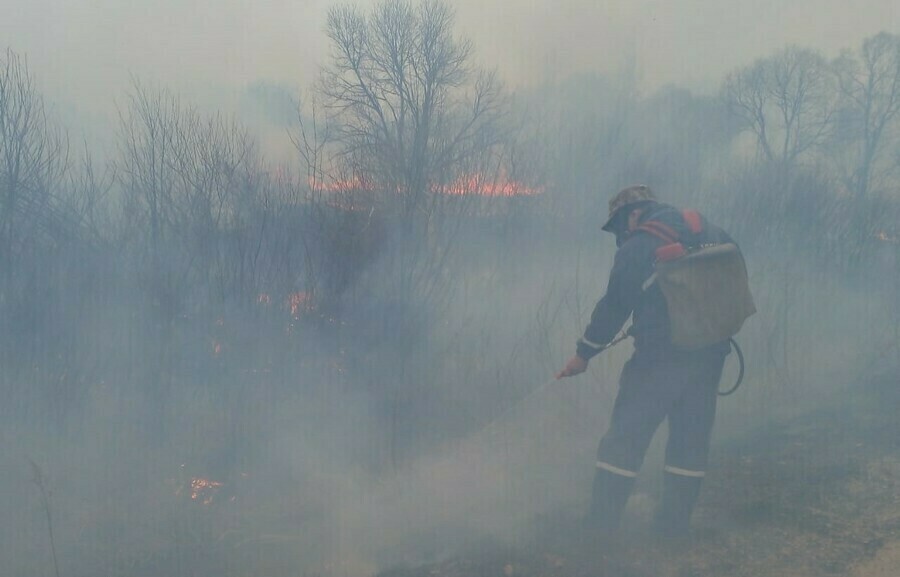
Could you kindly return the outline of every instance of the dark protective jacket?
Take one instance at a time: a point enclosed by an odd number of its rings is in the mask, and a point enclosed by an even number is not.
[[[638,229],[627,238],[617,251],[609,279],[606,293],[595,306],[591,320],[577,346],[577,355],[587,360],[599,353],[619,332],[630,315],[634,315],[629,333],[634,339],[635,350],[662,354],[675,351],[670,341],[670,327],[666,301],[656,282],[644,291],[643,285],[654,272],[655,250],[666,242],[645,231]],[[641,216],[639,224],[652,220],[662,222],[678,232],[680,241],[687,246],[703,243],[734,242],[724,231],[702,219],[703,232],[696,236],[684,221],[681,211],[669,205],[654,203]],[[713,346],[727,350],[729,344],[725,342]]]

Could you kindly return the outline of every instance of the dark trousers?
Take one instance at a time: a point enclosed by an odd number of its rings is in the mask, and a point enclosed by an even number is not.
[[[666,487],[659,521],[662,526],[681,527],[686,525],[705,473],[711,432],[714,420],[718,387],[727,351],[721,347],[699,351],[651,354],[638,350],[624,367],[610,425],[599,446],[591,516],[607,529],[616,525],[652,437],[664,419],[668,419],[669,435],[665,456]]]

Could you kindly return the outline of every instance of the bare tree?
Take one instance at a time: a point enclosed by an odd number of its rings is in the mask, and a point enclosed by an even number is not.
[[[226,254],[223,239],[243,218],[237,211],[248,208],[246,191],[259,183],[257,174],[261,169],[255,144],[244,127],[233,120],[219,115],[205,117],[165,91],[153,92],[135,82],[128,107],[121,115],[119,177],[126,201],[125,217],[131,221],[129,231],[146,235],[135,246],[140,250],[148,250],[154,276],[163,271],[162,254],[166,251],[179,255],[177,276],[181,284],[192,280],[220,302],[236,288],[232,276],[241,270],[226,261],[234,255]]]
[[[178,144],[179,118],[181,114],[181,105],[177,98],[165,92],[154,94],[135,80],[127,109],[120,112],[119,160],[117,170],[124,196],[124,216],[129,222],[125,225],[131,232],[146,231],[146,244],[138,242],[137,247],[146,246],[149,251],[150,263],[154,270],[159,270],[162,246],[170,231],[173,219],[173,196],[177,178],[175,159]]]
[[[353,278],[335,298],[341,301],[347,322],[354,325],[354,337],[375,347],[391,347],[401,361],[392,365],[375,360],[368,372],[375,382],[387,387],[393,416],[400,418],[424,390],[411,384],[427,380],[413,353],[430,332],[424,329],[439,318],[453,298],[453,269],[463,217],[478,209],[477,196],[504,170],[505,100],[496,75],[475,66],[471,42],[454,34],[454,9],[444,0],[383,0],[367,11],[349,4],[334,6],[327,15],[326,32],[331,48],[330,61],[323,67],[319,95],[330,129],[330,147],[301,146],[301,156],[311,159],[311,151],[323,150],[329,159],[317,162],[331,182],[319,184],[325,206],[338,199],[346,211],[331,218],[340,233],[321,236],[335,239],[329,246],[339,258],[330,260],[333,266],[350,268],[352,275],[337,274],[338,278]],[[389,445],[395,449],[402,426],[396,426]]]
[[[99,166],[86,145],[83,152],[73,170],[70,171],[67,189],[63,202],[64,210],[77,220],[83,234],[89,238],[96,240],[108,239],[115,224],[111,210],[111,192],[116,182],[115,166],[108,164]]]
[[[59,208],[54,189],[65,174],[68,160],[68,140],[66,134],[49,120],[43,98],[37,90],[25,59],[8,49],[0,61],[0,268],[10,274],[14,261],[25,245],[37,240],[37,235],[58,235],[71,230]]]
[[[472,65],[472,47],[469,41],[455,37],[453,31],[454,14],[448,3],[437,0],[425,0],[417,4],[402,0],[388,0],[378,4],[368,15],[355,6],[343,5],[332,8],[328,15],[326,31],[331,42],[332,62],[324,68],[322,88],[326,106],[335,116],[340,128],[341,153],[353,172],[385,190],[401,193],[403,216],[412,218],[417,210],[429,211],[427,200],[438,180],[456,178],[455,169],[498,142],[497,124],[502,112],[500,87],[494,74],[477,70]]]
[[[238,210],[237,197],[252,179],[251,173],[258,170],[255,145],[244,127],[232,120],[216,115],[204,120],[195,110],[185,112],[181,119],[174,165],[177,175],[176,193],[173,201],[176,223],[175,230],[190,253],[191,273],[211,292],[210,296],[218,303],[230,296],[242,296],[249,301],[250,295],[234,295],[234,290],[247,284],[232,279],[233,268],[229,265],[233,255],[226,253],[222,238],[226,232],[234,229],[241,220]]]
[[[474,67],[471,42],[453,35],[454,13],[449,4],[439,0],[426,0],[416,3],[404,0],[385,0],[366,13],[353,5],[340,5],[330,9],[325,30],[331,42],[331,61],[323,70],[320,92],[329,121],[319,125],[330,127],[331,159],[323,163],[317,156],[313,173],[318,180],[323,165],[339,180],[351,184],[354,205],[368,197],[367,217],[361,226],[378,228],[377,222],[400,242],[381,261],[393,286],[388,292],[397,295],[417,294],[435,305],[446,296],[447,283],[443,281],[459,221],[456,217],[471,208],[472,174],[489,179],[500,170],[504,97],[495,74]],[[324,152],[307,139],[298,139],[300,151],[310,166],[310,154]]]
[[[59,197],[59,189],[66,176],[68,164],[68,140],[65,131],[52,120],[24,58],[10,49],[0,55],[0,324],[4,329],[0,334],[0,361],[6,369],[0,386],[13,388],[42,372],[47,382],[60,382],[65,372],[57,361],[62,331],[49,329],[59,321],[52,318],[47,303],[59,297],[60,291],[53,282],[61,269],[60,248],[73,246],[79,232],[76,219],[70,217]],[[30,375],[24,378],[18,371],[30,371]]]
[[[808,49],[790,47],[782,51],[729,74],[724,81],[722,93],[727,108],[755,138],[757,158],[763,160],[751,174],[750,181],[756,181],[757,192],[735,196],[745,215],[749,213],[790,215],[794,218],[781,219],[783,226],[757,227],[761,247],[780,246],[781,256],[773,259],[773,272],[764,290],[769,310],[766,345],[771,367],[775,368],[785,382],[793,378],[789,364],[788,347],[795,305],[797,301],[795,264],[789,256],[804,239],[812,235],[818,222],[809,216],[809,198],[806,194],[806,174],[799,161],[811,158],[827,141],[833,126],[836,91],[829,66],[822,56]],[[742,226],[739,222],[734,232],[739,233]]]
[[[883,32],[865,40],[857,53],[846,51],[838,58],[834,66],[841,97],[841,110],[844,120],[842,136],[848,140],[852,149],[851,173],[848,179],[848,186],[854,193],[857,205],[863,211],[859,215],[863,220],[873,215],[866,214],[865,207],[873,187],[879,185],[881,179],[897,159],[884,158],[884,145],[900,117],[900,36]]]
[[[822,144],[828,136],[834,109],[834,93],[827,63],[819,54],[807,49],[791,47],[771,57],[759,60],[753,64],[728,75],[723,86],[723,96],[730,111],[743,121],[747,129],[753,132],[759,149],[766,160],[788,170],[801,156]]]

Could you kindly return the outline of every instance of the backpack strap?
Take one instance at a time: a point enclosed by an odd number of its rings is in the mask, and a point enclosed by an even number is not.
[[[678,242],[679,235],[675,230],[661,222],[652,220],[643,223],[637,227],[638,230],[642,230],[662,240],[667,243],[672,244]]]
[[[637,229],[648,233],[662,240],[665,244],[656,250],[657,261],[664,260],[672,260],[685,255],[685,249],[679,241],[680,234],[671,227],[659,221],[650,220],[639,225]],[[683,210],[681,216],[692,233],[697,234],[702,231],[702,222],[698,212],[691,210]],[[645,291],[656,282],[658,274],[655,270],[651,275],[642,285],[642,291]]]
[[[703,230],[701,215],[695,210],[687,209],[682,211],[682,215],[683,219],[693,234],[700,234]]]
[[[659,238],[665,242],[671,244],[679,242],[680,235],[671,227],[659,221],[650,220],[641,224],[637,228]],[[699,234],[703,232],[702,218],[697,210],[687,209],[681,212],[683,220],[692,234]]]

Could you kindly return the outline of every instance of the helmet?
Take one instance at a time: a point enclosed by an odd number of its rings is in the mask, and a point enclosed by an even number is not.
[[[609,202],[609,212],[608,219],[602,228],[604,231],[613,232],[617,228],[619,215],[624,213],[622,209],[638,204],[649,202],[656,202],[656,198],[650,187],[643,185],[633,185],[623,189],[614,196]]]

